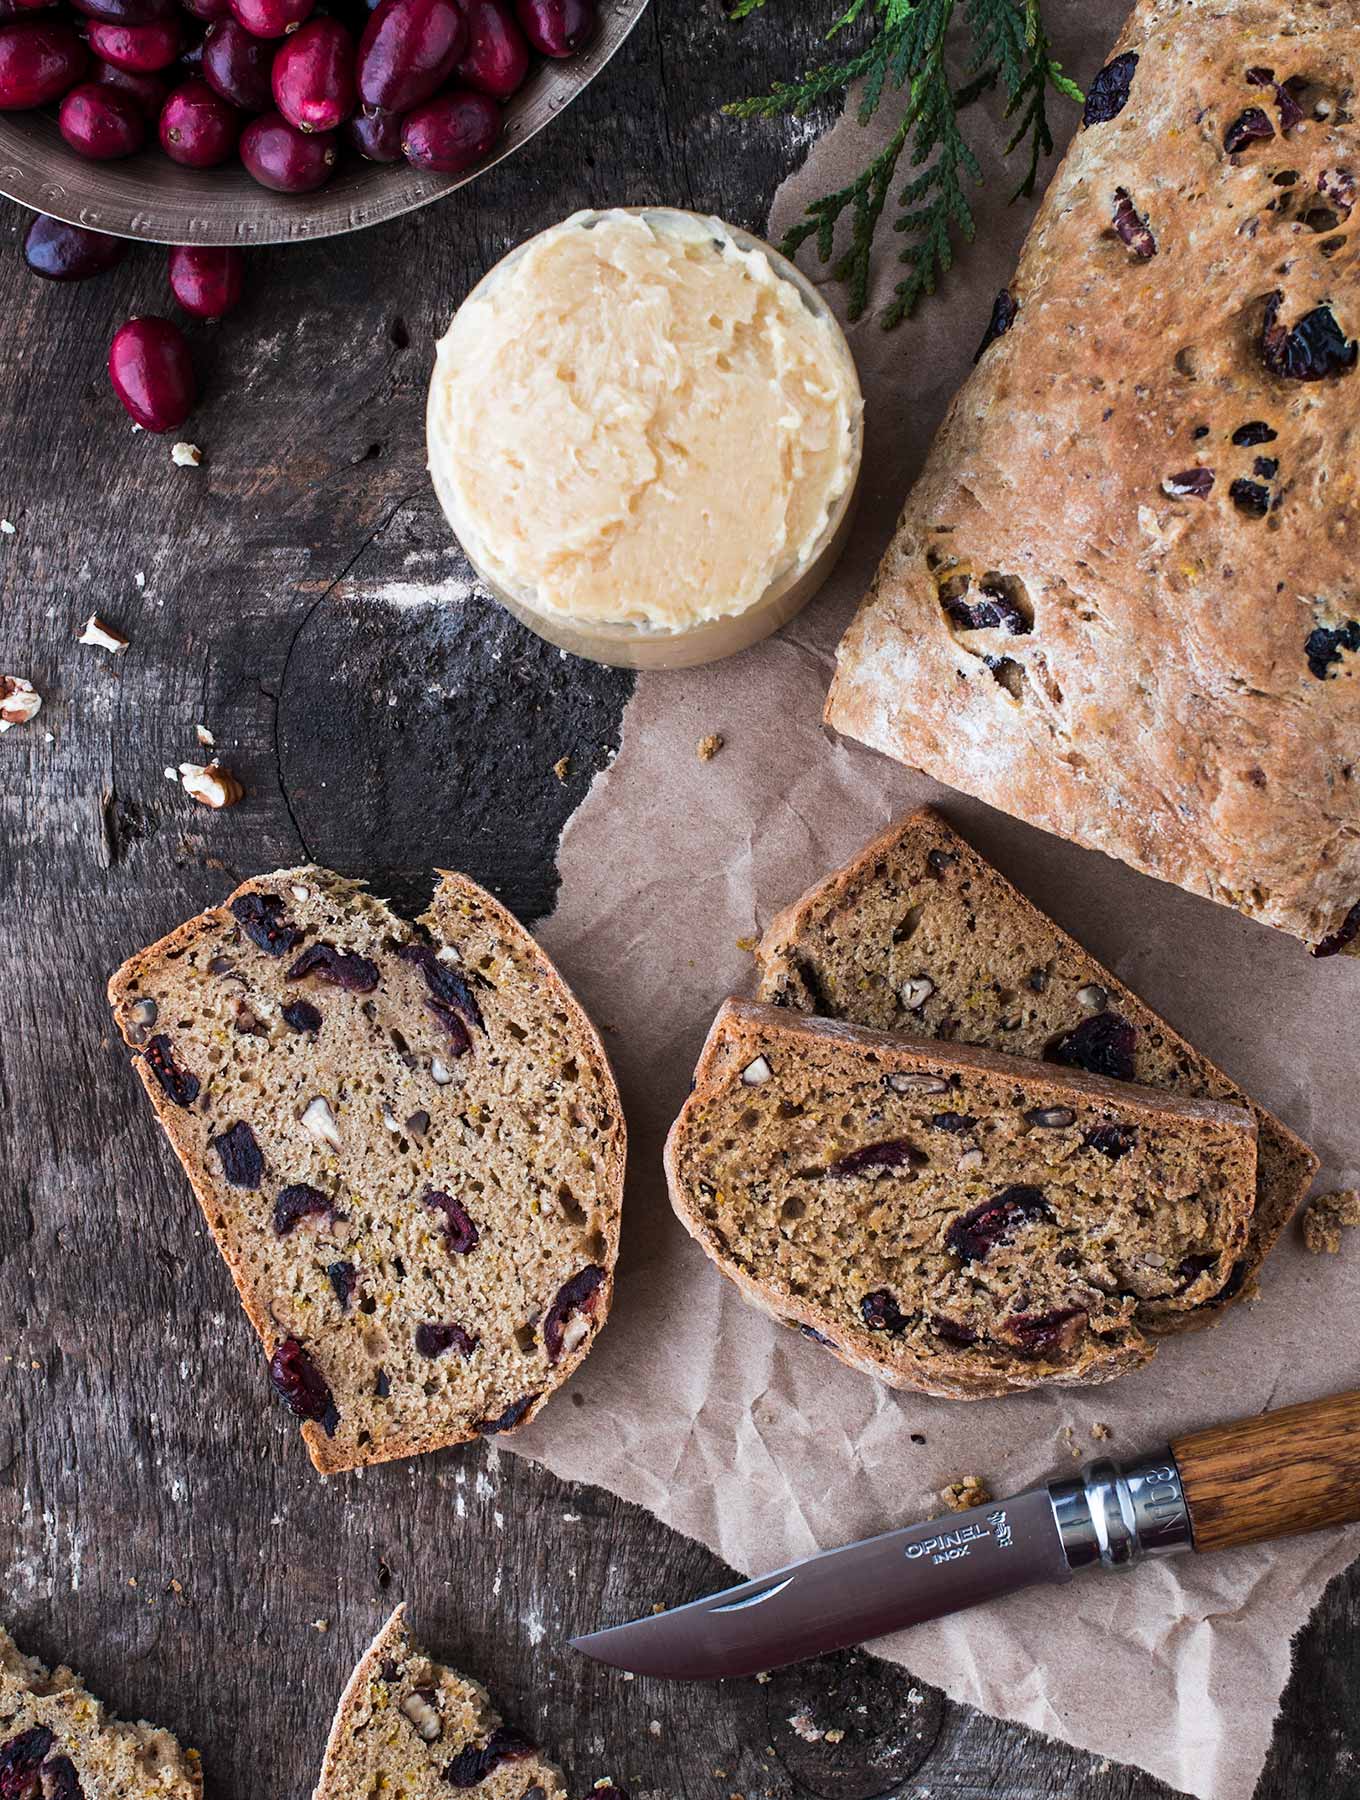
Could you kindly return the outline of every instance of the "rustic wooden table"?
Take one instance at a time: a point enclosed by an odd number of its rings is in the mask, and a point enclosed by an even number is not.
[[[561,1649],[570,1628],[721,1584],[723,1567],[640,1511],[482,1446],[323,1483],[310,1472],[292,1422],[267,1400],[258,1350],[189,1193],[110,1034],[102,990],[111,966],[249,873],[307,857],[370,876],[401,903],[418,898],[434,859],[467,869],[530,920],[552,908],[557,833],[616,741],[631,679],[560,658],[475,596],[449,608],[420,605],[425,583],[461,572],[424,476],[421,414],[431,343],[459,296],[510,244],[580,205],[680,200],[756,229],[807,131],[740,127],[716,108],[807,58],[827,6],[775,7],[737,32],[714,0],[659,0],[607,76],[526,152],[440,207],[359,236],[254,256],[247,303],[225,324],[191,333],[210,387],[190,431],[206,452],[198,471],[172,467],[166,441],[132,434],[102,371],[108,337],[129,312],[167,308],[162,253],[142,250],[101,281],[68,289],[35,282],[21,264],[17,208],[5,220],[1,511],[17,528],[0,539],[0,665],[35,681],[47,699],[37,724],[0,740],[4,889],[0,1047],[0,1319],[0,1612],[26,1647],[52,1661],[68,1656],[121,1711],[151,1715],[203,1749],[210,1800],[309,1794],[335,1697],[361,1647],[400,1596],[431,1646],[485,1675],[507,1710],[562,1758],[580,1794],[607,1772],[638,1795],[854,1800],[885,1794],[1144,1800],[1169,1792],[1148,1778],[980,1716],[861,1653],[722,1688],[626,1683]],[[1304,1635],[1259,1800],[1360,1796],[1360,1565],[1334,1583]],[[200,721],[248,788],[246,803],[218,815],[195,808],[161,771],[198,752]],[[119,658],[75,642],[93,608],[132,638]],[[842,1740],[809,1742],[788,1721],[801,1715]]]

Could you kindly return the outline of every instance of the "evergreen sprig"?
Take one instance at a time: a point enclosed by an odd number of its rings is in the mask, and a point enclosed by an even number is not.
[[[1026,145],[1028,165],[1011,199],[1032,196],[1042,158],[1054,148],[1045,106],[1050,89],[1078,102],[1084,96],[1052,57],[1038,0],[851,0],[829,28],[828,41],[838,41],[859,27],[859,46],[813,68],[792,82],[776,82],[768,94],[732,103],[726,110],[744,119],[804,115],[821,102],[860,83],[858,117],[862,125],[873,119],[890,90],[903,96],[902,116],[886,144],[847,185],[810,203],[781,246],[787,256],[813,238],[820,258],[849,289],[850,317],[859,318],[867,304],[872,246],[909,143],[909,175],[896,194],[893,228],[905,241],[897,257],[907,270],[883,316],[884,327],[896,326],[930,293],[953,262],[956,235],[970,241],[977,228],[965,183],[982,184],[985,170],[960,129],[959,115],[990,88],[999,87],[1006,98],[1004,116],[1015,124],[1004,154]],[[958,86],[947,62],[947,36],[957,14],[967,26],[970,52]],[[731,16],[740,20],[764,6],[768,0],[735,0]],[[835,245],[837,227],[848,212],[849,239],[838,256]]]

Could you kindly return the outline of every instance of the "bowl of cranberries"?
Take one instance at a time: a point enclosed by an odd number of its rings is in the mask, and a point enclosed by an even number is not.
[[[642,0],[0,0],[0,192],[49,218],[28,260],[41,272],[67,279],[79,272],[61,262],[91,250],[78,235],[57,232],[51,221],[179,246],[241,246],[332,235],[393,217],[436,199],[508,155],[553,118],[597,73],[642,14]],[[209,279],[185,264],[185,288]]]

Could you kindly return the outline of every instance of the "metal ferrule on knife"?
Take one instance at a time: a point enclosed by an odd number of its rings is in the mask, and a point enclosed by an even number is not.
[[[1075,1477],[1047,1483],[1063,1551],[1073,1572],[1097,1564],[1110,1569],[1126,1567],[1148,1556],[1160,1556],[1193,1549],[1191,1518],[1176,1462],[1169,1448],[1159,1455],[1121,1465],[1107,1458],[1088,1462]]]

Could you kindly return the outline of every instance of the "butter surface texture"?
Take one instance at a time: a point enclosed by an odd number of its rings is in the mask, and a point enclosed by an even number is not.
[[[816,315],[761,251],[740,247],[721,223],[676,213],[578,215],[534,239],[490,276],[459,310],[438,349],[429,410],[430,473],[469,555],[488,575],[540,611],[571,619],[677,632],[754,606],[774,581],[809,559],[855,472],[861,404],[855,371],[835,324]]]

